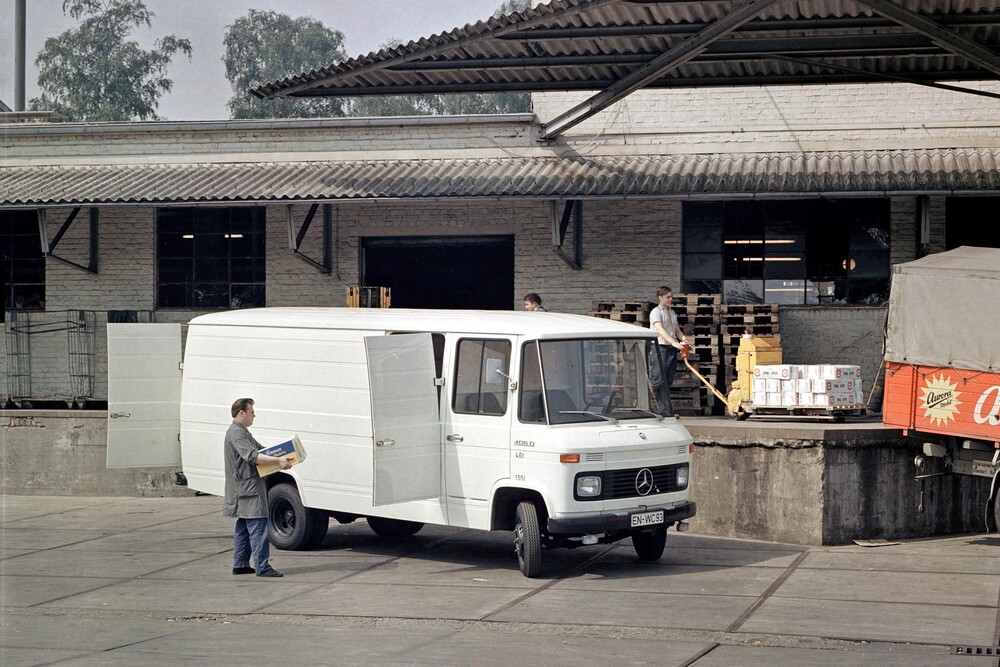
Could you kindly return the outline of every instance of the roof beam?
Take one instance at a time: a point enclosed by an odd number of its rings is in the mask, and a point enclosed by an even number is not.
[[[329,90],[306,91],[301,96],[327,96],[333,94],[344,96],[399,95],[406,94],[451,94],[535,91],[589,91],[613,85],[617,82],[602,77],[582,80],[530,82],[476,83],[467,82],[432,84],[345,86],[337,87],[334,94]],[[870,82],[871,75],[845,72],[841,74],[816,73],[806,74],[785,74],[777,81],[773,75],[733,75],[694,77],[658,80],[647,86],[660,89],[679,89],[697,87],[720,87],[789,84],[830,84]],[[925,72],[911,72],[906,75],[908,79],[915,81],[935,81],[942,80],[965,81],[977,81],[992,78],[990,73],[980,69],[957,73],[944,70],[929,70]],[[762,59],[777,57],[777,54],[766,54],[758,57]]]
[[[637,70],[546,124],[542,127],[541,140],[548,140],[592,116],[705,51],[713,43],[729,34],[755,17],[779,0],[755,0],[710,24],[701,31],[660,55],[646,66]]]
[[[497,39],[524,41],[538,41],[554,39],[599,38],[634,36],[656,36],[697,33],[708,24],[700,22],[684,23],[623,25],[552,28],[532,28],[500,35]],[[795,31],[804,30],[817,31],[855,29],[872,29],[899,26],[898,22],[879,16],[866,17],[826,17],[822,19],[761,19],[748,22],[738,32]],[[1000,25],[1000,14],[985,14],[941,16],[936,22],[947,27],[985,27]]]
[[[965,58],[1000,77],[1000,55],[985,47],[945,27],[924,15],[920,14],[888,0],[857,0],[860,4],[869,6],[877,12],[924,35],[945,50]]]
[[[869,35],[828,37],[804,39],[799,37],[777,38],[731,38],[719,41],[691,60],[695,61],[749,57],[772,53],[852,57],[888,56],[894,54],[941,53],[941,49],[921,35]],[[657,57],[657,53],[623,53],[617,54],[505,57],[462,59],[444,59],[409,62],[390,67],[390,71],[428,71],[506,69],[521,69],[533,67],[557,68],[564,67],[645,65]]]
[[[931,80],[919,80],[911,76],[906,77],[868,70],[837,64],[777,54],[771,54],[772,58],[798,64],[803,64],[813,67],[830,69],[842,72],[854,73],[872,78],[872,80],[881,80],[905,83],[967,94],[995,99],[1000,99],[1000,94],[976,89],[944,84]]]

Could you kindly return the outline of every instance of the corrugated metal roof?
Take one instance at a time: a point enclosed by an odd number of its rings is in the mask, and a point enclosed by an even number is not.
[[[899,151],[576,158],[427,159],[399,161],[275,162],[208,164],[115,165],[9,167],[0,169],[0,206],[45,206],[132,203],[137,204],[263,201],[467,198],[562,198],[808,195],[814,193],[907,193],[1000,191],[1000,150],[909,150]]]
[[[261,97],[400,94],[407,93],[603,89],[750,3],[744,1],[556,0],[520,13],[480,22],[260,86],[252,92]],[[867,4],[886,0],[781,0],[762,9],[756,18],[739,26],[689,60],[647,83],[646,87],[865,82],[894,77],[915,81],[995,80],[1000,76],[1000,4],[993,0],[894,0],[881,6],[881,14]],[[889,17],[893,6],[934,23],[929,25]],[[962,44],[981,48],[979,55],[961,48]]]

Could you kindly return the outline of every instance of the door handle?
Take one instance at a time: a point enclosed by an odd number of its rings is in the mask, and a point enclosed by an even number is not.
[[[464,440],[463,436],[456,434],[451,434],[446,436],[446,440],[450,442],[461,442]]]
[[[376,447],[390,446],[394,444],[394,440],[390,439],[386,439],[384,440],[380,440],[376,441]]]

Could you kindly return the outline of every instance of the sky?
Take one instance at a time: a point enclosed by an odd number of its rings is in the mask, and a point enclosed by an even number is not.
[[[223,62],[223,37],[226,27],[251,9],[276,11],[297,18],[307,15],[344,34],[346,55],[353,57],[378,50],[381,44],[395,39],[405,42],[488,19],[503,0],[260,0],[253,2],[242,0],[145,0],[146,7],[155,14],[151,29],[142,28],[130,36],[144,48],[152,48],[155,40],[169,34],[190,40],[193,53],[190,61],[182,54],[175,55],[167,76],[174,81],[173,90],[160,98],[157,114],[166,120],[208,120],[229,118],[226,103],[233,93],[225,74]],[[62,0],[27,0],[25,104],[41,93],[35,84],[37,77],[34,61],[46,40],[78,25],[74,19],[62,14]],[[0,100],[14,108],[14,0],[0,0]]]

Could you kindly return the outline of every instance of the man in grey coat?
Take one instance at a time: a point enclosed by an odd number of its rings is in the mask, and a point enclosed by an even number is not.
[[[275,457],[258,453],[263,447],[248,431],[255,418],[253,398],[240,398],[235,401],[231,409],[233,420],[225,436],[224,454],[226,476],[223,515],[237,518],[234,535],[233,575],[255,573],[260,577],[282,577],[282,573],[274,570],[269,563],[268,520],[266,484],[257,471],[257,464],[274,464],[283,470],[290,468],[291,464],[285,457]],[[252,553],[255,567],[249,566]]]

